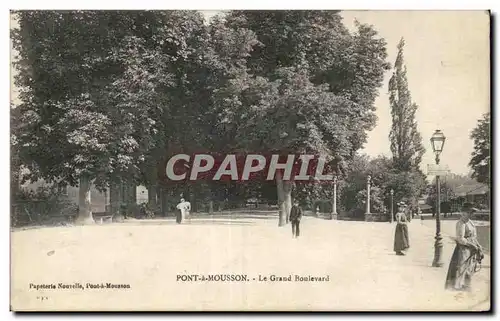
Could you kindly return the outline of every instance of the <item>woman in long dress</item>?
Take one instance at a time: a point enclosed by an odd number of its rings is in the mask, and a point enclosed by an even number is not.
[[[396,226],[394,242],[394,250],[396,253],[396,255],[405,255],[404,251],[410,247],[409,242],[409,237],[408,228],[407,224],[408,220],[404,211],[405,209],[405,203],[398,203],[398,211],[395,216],[397,224]]]
[[[464,203],[462,215],[456,225],[456,246],[451,259],[446,279],[445,288],[448,289],[469,291],[470,289],[472,276],[477,270],[483,257],[483,251],[477,239],[477,233],[475,225],[471,220],[471,216],[476,210],[473,208],[471,203]]]

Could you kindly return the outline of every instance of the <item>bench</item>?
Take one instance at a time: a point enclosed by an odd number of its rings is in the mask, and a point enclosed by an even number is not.
[[[107,222],[111,222],[113,217],[113,215],[109,213],[105,212],[96,212],[98,213],[93,213],[93,218],[101,224],[102,224],[107,221]]]

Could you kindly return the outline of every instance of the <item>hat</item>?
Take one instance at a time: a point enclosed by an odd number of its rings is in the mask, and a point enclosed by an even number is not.
[[[402,207],[406,207],[406,204],[403,202],[398,202],[397,205]]]

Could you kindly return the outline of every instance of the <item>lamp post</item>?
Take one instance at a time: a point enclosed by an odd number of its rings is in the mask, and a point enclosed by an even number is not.
[[[394,213],[394,203],[393,199],[394,195],[394,191],[392,188],[390,191],[391,202],[390,211],[390,222],[393,223]]]
[[[366,214],[371,214],[370,211],[370,193],[371,181],[371,177],[369,174],[367,177],[367,193],[366,210]]]
[[[434,260],[432,266],[435,267],[439,267],[443,266],[441,259],[442,250],[443,246],[441,233],[440,210],[440,176],[436,174],[436,188],[437,192],[436,207],[436,227],[435,246]],[[446,139],[444,135],[440,130],[436,130],[430,139],[435,156],[436,165],[439,165],[440,159],[440,155],[443,149],[444,143]]]
[[[333,195],[332,214],[332,219],[336,219],[337,215],[337,185],[338,181],[337,176],[334,176],[333,185]]]

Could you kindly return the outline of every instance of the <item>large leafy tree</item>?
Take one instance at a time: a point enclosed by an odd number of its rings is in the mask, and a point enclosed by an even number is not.
[[[254,33],[247,29],[242,28],[237,30],[227,28],[220,18],[213,19],[210,24],[204,24],[201,15],[195,12],[184,21],[194,20],[187,27],[179,31],[179,37],[184,36],[189,47],[184,55],[169,65],[174,74],[174,85],[167,92],[171,100],[168,113],[163,113],[161,121],[166,130],[161,133],[163,142],[160,144],[150,159],[158,165],[158,172],[152,178],[160,178],[160,185],[175,195],[186,194],[203,201],[223,200],[227,198],[236,197],[243,194],[234,185],[223,182],[195,182],[167,183],[163,176],[166,162],[171,155],[180,152],[191,154],[198,152],[216,152],[221,153],[230,152],[235,138],[233,133],[236,129],[226,122],[221,113],[222,109],[220,101],[230,97],[226,95],[226,88],[234,83],[241,82],[246,69],[246,60],[256,41]],[[172,27],[167,26],[170,31]]]
[[[389,83],[389,97],[391,108],[392,122],[392,126],[389,137],[390,141],[390,146],[393,156],[394,166],[401,171],[405,171],[418,170],[425,150],[422,144],[422,138],[418,130],[415,116],[418,106],[412,101],[406,74],[406,67],[404,64],[404,39],[401,39],[398,45],[398,55],[394,67],[394,71]]]
[[[201,14],[194,11],[115,11],[103,12],[83,11],[61,12],[18,12],[19,27],[12,36],[19,54],[17,61],[18,76],[17,85],[22,88],[21,98],[22,104],[18,106],[15,121],[19,126],[15,140],[25,163],[29,165],[32,181],[41,177],[64,184],[79,185],[82,190],[81,221],[92,221],[87,190],[91,182],[102,189],[110,185],[112,206],[118,199],[119,183],[145,183],[150,189],[151,200],[156,201],[157,186],[168,187],[172,195],[196,193],[203,199],[207,189],[215,189],[214,195],[222,194],[216,189],[226,189],[220,184],[197,183],[194,187],[183,183],[165,186],[163,178],[166,160],[174,153],[183,152],[188,153],[218,149],[222,151],[227,139],[232,138],[219,119],[219,110],[213,97],[217,90],[236,77],[245,66],[248,54],[256,40],[251,31],[243,29],[235,30],[226,27],[217,19],[209,26],[205,24]]]
[[[326,11],[233,11],[226,18],[226,25],[232,29],[245,28],[255,32],[258,42],[248,60],[248,71],[241,76],[242,82],[236,82],[226,90],[224,104],[225,118],[238,129],[236,145],[246,151],[264,151],[282,154],[293,153],[312,153],[321,155],[327,159],[329,170],[341,173],[348,161],[365,142],[367,130],[373,128],[375,120],[373,103],[377,95],[377,90],[383,79],[384,72],[389,66],[386,60],[385,41],[377,37],[376,32],[369,26],[358,24],[358,30],[351,34],[344,25],[338,12]],[[291,203],[292,181],[282,181],[281,173],[277,173],[276,179],[280,209],[280,225],[284,225]],[[233,99],[227,99],[232,94]]]
[[[100,12],[88,11],[54,12],[19,12],[19,30],[14,33],[15,46],[19,51],[17,85],[22,88],[19,121],[22,125],[17,138],[20,158],[30,167],[32,179],[40,177],[80,186],[81,193],[80,221],[90,221],[89,188],[91,181],[101,188],[126,177],[155,187],[169,155],[179,152],[195,152],[212,149],[223,152],[231,150],[276,152],[281,154],[307,152],[326,156],[332,171],[341,171],[366,139],[366,132],[376,124],[373,103],[387,67],[385,43],[370,26],[358,24],[357,32],[349,34],[337,12],[322,11],[232,12],[223,20],[216,19],[209,26],[205,25],[199,13],[184,11]],[[282,224],[290,208],[292,184],[277,179]],[[174,191],[214,189],[216,195],[238,190],[219,184],[204,184],[197,186],[173,185]]]
[[[477,126],[472,131],[470,135],[471,138],[474,142],[474,149],[469,165],[473,169],[472,177],[477,179],[478,182],[484,183],[490,185],[491,165],[491,154],[490,150],[491,146],[490,139],[491,134],[490,121],[490,113],[486,113],[478,122]]]
[[[151,135],[155,130],[155,121],[149,117],[156,106],[154,101],[143,100],[144,92],[155,90],[149,70],[139,70],[130,62],[136,59],[152,59],[142,52],[142,39],[135,34],[137,27],[146,28],[139,12],[85,11],[22,11],[17,13],[19,28],[13,31],[14,47],[17,51],[16,66],[18,73],[16,84],[20,89],[21,104],[15,108],[19,110],[17,121],[19,125],[17,137],[20,157],[30,170],[30,181],[40,178],[80,187],[78,222],[89,223],[93,221],[90,206],[90,186],[92,182],[102,190],[109,182],[125,174],[135,178],[139,170],[138,164],[144,159],[144,153],[150,144]],[[136,100],[142,103],[130,103]]]

